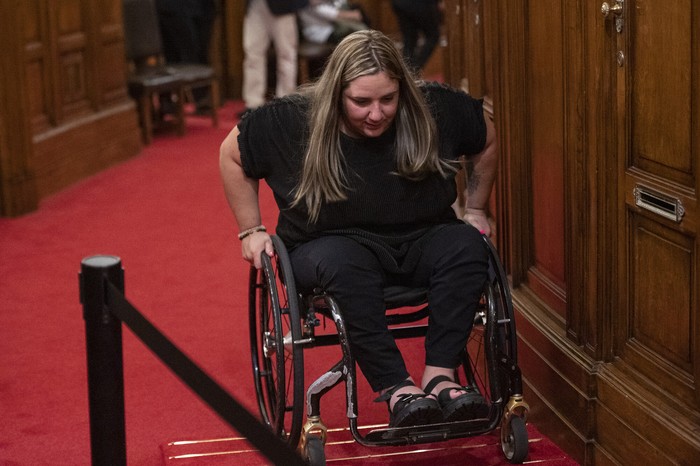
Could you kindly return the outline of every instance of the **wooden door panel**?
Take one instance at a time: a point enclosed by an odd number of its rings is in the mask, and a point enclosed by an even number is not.
[[[463,52],[464,48],[459,45],[464,43],[464,35],[467,33],[463,29],[464,24],[462,20],[463,10],[462,4],[464,0],[446,0],[444,6],[444,18],[448,47],[446,52],[443,57],[443,65],[445,81],[455,87],[460,87],[466,68],[464,64]]]
[[[688,14],[692,9],[691,0],[678,0],[670,2],[637,1],[628,11],[636,13],[629,18],[630,34],[630,60],[629,77],[631,101],[629,116],[633,145],[630,152],[633,165],[643,170],[655,173],[671,181],[692,187],[694,183],[691,144],[692,125],[691,112],[693,93],[691,77],[692,51],[692,17]]]
[[[631,244],[631,274],[632,306],[625,354],[629,357],[641,360],[652,359],[665,361],[670,369],[674,367],[688,375],[693,372],[692,362],[693,324],[691,304],[695,299],[695,291],[692,286],[694,255],[692,239],[642,215],[634,215],[632,219]],[[653,379],[658,378],[654,364],[635,364],[642,367],[647,376]],[[626,351],[633,351],[634,356]]]
[[[620,200],[622,225],[620,243],[621,283],[628,285],[621,289],[622,309],[616,329],[618,354],[633,370],[653,381],[662,381],[663,390],[672,396],[698,404],[700,397],[698,352],[700,348],[697,338],[700,328],[697,293],[700,262],[698,255],[698,217],[697,206],[699,149],[698,145],[700,105],[697,40],[692,40],[700,31],[700,7],[689,0],[654,2],[646,0],[624,0],[623,30],[616,34],[619,64],[617,76],[618,127],[623,137],[618,138],[620,169]]]
[[[528,22],[528,87],[527,92],[529,109],[530,149],[528,156],[531,166],[533,244],[534,248],[528,280],[533,290],[564,319],[566,318],[566,295],[564,240],[564,139],[565,135],[564,98],[564,80],[565,70],[562,21],[563,5],[557,0],[528,2],[527,16],[538,20]]]
[[[88,56],[88,29],[89,19],[85,17],[86,10],[82,1],[78,0],[66,0],[52,5],[55,10],[53,18],[55,23],[50,26],[52,39],[56,45],[55,55],[57,59],[56,74],[53,91],[59,120],[85,115],[90,111],[88,84],[92,81],[88,65],[91,61]]]

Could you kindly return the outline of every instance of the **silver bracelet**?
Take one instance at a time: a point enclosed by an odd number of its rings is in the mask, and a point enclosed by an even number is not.
[[[259,232],[265,232],[267,231],[265,226],[263,225],[258,225],[243,231],[238,234],[238,239],[241,240],[254,233]]]

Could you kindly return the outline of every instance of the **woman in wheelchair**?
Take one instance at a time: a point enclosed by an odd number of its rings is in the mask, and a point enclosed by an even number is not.
[[[484,417],[489,410],[480,392],[454,382],[461,352],[465,347],[487,275],[488,257],[481,235],[491,235],[485,211],[498,166],[493,125],[483,112],[482,102],[442,84],[417,82],[392,41],[380,32],[369,30],[352,33],[337,46],[319,79],[296,94],[272,101],[246,116],[223,141],[220,154],[220,167],[226,195],[240,230],[243,258],[261,268],[261,253],[273,255],[272,241],[261,221],[258,199],[259,180],[266,180],[280,209],[276,233],[287,246],[298,290],[305,293],[320,288],[334,296],[343,311],[354,358],[374,391],[388,404],[391,428]],[[387,326],[383,290],[389,284],[427,288],[431,311],[425,343],[425,368],[419,386],[408,372],[404,360]],[[457,196],[455,178],[463,161],[467,161],[467,205],[463,219],[458,218],[452,206]]]

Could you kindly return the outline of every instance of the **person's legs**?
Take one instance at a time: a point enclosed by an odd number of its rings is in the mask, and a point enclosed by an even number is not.
[[[385,276],[377,259],[368,249],[351,239],[337,236],[327,236],[312,241],[296,248],[290,253],[290,257],[299,291],[308,293],[315,288],[320,288],[332,295],[339,305],[348,331],[353,355],[373,390],[378,392],[391,387],[404,380],[409,376],[399,350],[387,327],[383,294]]]
[[[243,23],[243,46],[244,50],[243,77],[243,85],[242,92],[246,107],[250,109],[256,108],[264,104],[267,82],[267,52],[270,42],[269,31],[274,17],[267,6],[264,0],[252,0]]]
[[[460,363],[460,355],[466,345],[473,322],[476,310],[488,273],[488,254],[480,234],[473,226],[465,224],[458,224],[441,229],[426,243],[414,278],[416,286],[429,286],[428,298],[431,310],[425,344],[426,350],[426,365],[421,385],[426,392],[437,396],[446,420],[458,420],[483,416],[488,410],[481,395],[469,389],[464,389],[454,382],[454,371]]]
[[[391,428],[440,422],[443,415],[435,399],[426,395],[410,378],[403,359],[387,326],[383,292],[385,275],[377,258],[371,251],[350,238],[329,236],[317,239],[303,245],[292,251],[290,256],[298,288],[302,293],[320,287],[335,298],[343,315],[353,356],[374,391],[382,393],[376,401],[386,401],[389,407]]]
[[[410,12],[406,11],[405,7],[402,3],[394,1],[392,4],[399,27],[402,36],[403,46],[402,53],[407,64],[412,67],[415,67],[415,54],[418,38],[418,32],[412,18]]]
[[[214,26],[216,19],[216,11],[213,3],[204,9],[201,14],[193,18],[197,39],[197,62],[203,64],[209,64],[209,52],[212,40]]]
[[[194,33],[191,20],[183,13],[177,13],[168,11],[159,13],[159,23],[163,55],[165,59],[166,63],[179,63],[191,61],[196,54],[196,45]],[[160,112],[161,116],[168,114],[175,114],[177,111],[177,106],[175,102],[177,96],[170,92],[160,94],[159,98],[160,104]]]
[[[275,18],[274,25],[272,29],[272,39],[274,43],[276,58],[276,96],[279,97],[294,93],[297,87],[298,62],[298,30],[296,16],[292,14],[280,16]]]
[[[488,267],[488,254],[480,234],[473,226],[465,224],[457,224],[444,227],[435,233],[425,244],[414,278],[414,286],[428,286],[429,292],[428,298],[431,310],[425,344],[427,365],[454,369],[459,365],[461,352],[465,347],[480,297],[487,277]]]
[[[440,38],[440,14],[436,4],[427,4],[418,18],[421,19],[415,23],[423,34],[424,41],[422,45],[415,54],[414,61],[414,65],[417,69],[421,69],[425,66],[439,42]]]
[[[203,14],[192,18],[196,47],[195,46],[196,54],[192,62],[209,65],[209,52],[215,17],[213,14]],[[192,94],[195,101],[197,112],[210,112],[214,103],[211,101],[210,88],[206,87],[192,88]]]

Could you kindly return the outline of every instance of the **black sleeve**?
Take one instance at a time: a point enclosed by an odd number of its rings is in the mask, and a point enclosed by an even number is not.
[[[486,124],[483,111],[483,101],[474,98],[462,91],[438,84],[431,84],[426,86],[426,96],[436,121],[442,141],[448,141],[452,149],[448,152],[456,151],[456,153],[443,153],[443,156],[452,157],[467,156],[480,153],[484,148],[486,141]]]
[[[265,178],[269,170],[269,151],[267,147],[265,135],[271,133],[267,123],[271,120],[265,116],[265,107],[261,107],[245,116],[238,124],[239,133],[238,140],[242,168],[246,176],[250,178],[259,179]]]
[[[243,171],[247,177],[257,179],[265,179],[274,174],[295,172],[305,146],[306,128],[306,107],[304,101],[294,97],[287,97],[273,101],[249,113],[238,124],[239,132],[238,141]]]

